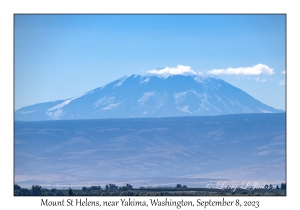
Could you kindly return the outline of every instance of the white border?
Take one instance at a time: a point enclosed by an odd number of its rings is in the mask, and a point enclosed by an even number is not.
[[[297,133],[298,126],[297,121],[300,109],[297,102],[300,101],[297,97],[299,80],[299,49],[299,10],[296,1],[266,1],[256,0],[246,1],[234,0],[226,1],[222,0],[206,1],[189,0],[181,1],[164,1],[160,0],[142,1],[133,0],[127,1],[106,0],[102,1],[92,1],[88,0],[84,1],[67,1],[57,0],[47,1],[31,0],[27,1],[21,0],[0,0],[0,27],[1,31],[0,36],[0,59],[1,63],[0,80],[1,104],[0,112],[1,120],[1,138],[2,143],[0,147],[1,161],[1,202],[0,206],[6,209],[28,208],[33,209],[40,209],[41,197],[14,197],[13,194],[13,15],[16,13],[152,13],[257,13],[276,13],[287,14],[287,120],[287,158],[288,162],[287,169],[287,187],[288,189],[286,197],[241,197],[240,200],[260,200],[260,205],[259,209],[281,209],[292,206],[295,210],[299,204],[297,194],[298,189],[297,180],[299,176],[298,151],[299,141]],[[96,197],[95,200],[112,199],[120,199],[116,197]],[[205,197],[202,199],[220,199],[220,197]],[[239,197],[224,197],[228,200],[234,200]],[[162,209],[177,209],[172,207]],[[101,208],[104,209],[117,209],[115,208]],[[198,197],[190,198],[196,200]],[[202,209],[199,207],[195,208],[194,209]]]

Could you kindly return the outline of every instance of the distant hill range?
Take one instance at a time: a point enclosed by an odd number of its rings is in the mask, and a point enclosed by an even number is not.
[[[81,119],[129,118],[162,117],[189,116],[202,116],[232,114],[251,113],[277,113],[282,111],[271,107],[262,103],[240,89],[233,86],[218,77],[212,76],[190,75],[172,75],[168,76],[146,75],[131,75],[125,76],[106,85],[88,92],[80,96],[67,99],[37,104],[24,107],[15,111],[15,120],[34,121],[42,120]]]
[[[286,113],[277,113],[275,114],[239,114],[216,116],[188,117],[155,118],[113,119],[81,120],[34,121],[16,121],[14,125],[14,179],[16,184],[30,187],[35,184],[51,188],[67,186],[75,187],[98,185],[102,187],[107,184],[112,183],[122,186],[130,182],[134,187],[147,186],[176,186],[176,184],[205,187],[208,182],[226,181],[226,186],[234,184],[240,186],[242,182],[249,183],[249,187],[255,183],[261,185],[286,183]]]

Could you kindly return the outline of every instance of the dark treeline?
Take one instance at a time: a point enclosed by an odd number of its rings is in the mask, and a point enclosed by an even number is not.
[[[103,188],[99,186],[83,187],[80,189],[54,189],[45,189],[38,185],[33,185],[31,189],[22,188],[18,185],[14,183],[14,195],[17,196],[200,196],[209,196],[207,195],[216,196],[229,196],[233,195],[266,196],[286,196],[286,185],[287,184],[283,183],[279,186],[265,185],[264,189],[240,189],[242,188],[232,189],[198,188],[189,188],[184,185],[178,184],[174,187],[167,187],[147,188],[143,187],[137,188],[133,188],[129,183],[124,186],[117,186],[114,184],[108,184]]]

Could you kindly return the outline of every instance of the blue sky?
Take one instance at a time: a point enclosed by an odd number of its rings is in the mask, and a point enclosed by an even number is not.
[[[286,61],[286,15],[281,15],[14,15],[14,47],[15,109],[38,103],[73,97],[106,84],[128,74],[145,74],[150,70],[160,68],[181,70],[180,65],[193,72],[199,73],[214,74],[235,86],[243,90],[264,103],[279,109],[285,109],[285,81]]]

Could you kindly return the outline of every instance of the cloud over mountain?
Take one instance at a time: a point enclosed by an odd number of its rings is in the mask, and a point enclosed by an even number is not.
[[[148,74],[161,75],[192,75],[203,74],[200,72],[196,72],[193,70],[192,70],[190,66],[178,65],[176,66],[178,67],[166,67],[161,69],[151,70],[147,71]]]
[[[270,75],[274,74],[274,70],[268,66],[264,64],[258,64],[251,67],[244,67],[232,68],[232,67],[225,69],[219,69],[207,70],[203,72],[199,71],[192,70],[191,66],[177,65],[177,67],[169,67],[161,68],[153,70],[148,70],[147,72],[148,74],[165,76],[172,75],[201,75],[205,74],[214,75],[219,75],[223,74],[230,75],[251,75],[255,76],[262,75]],[[285,70],[280,73],[285,74]]]
[[[258,64],[251,67],[240,67],[236,68],[218,69],[209,70],[208,69],[207,74],[219,75],[221,74],[234,75],[270,75],[274,74],[274,73],[273,69],[263,64]]]

